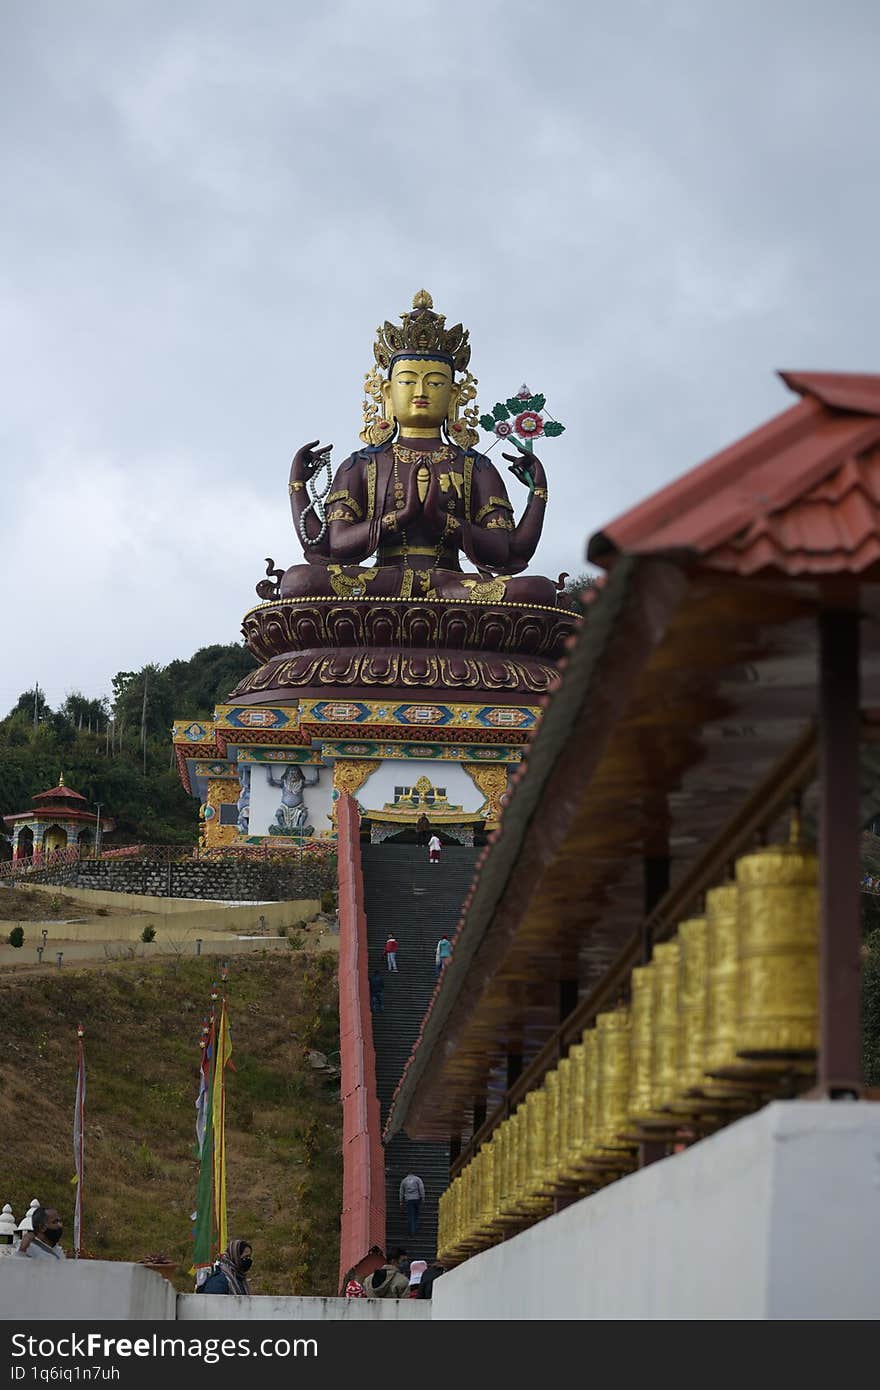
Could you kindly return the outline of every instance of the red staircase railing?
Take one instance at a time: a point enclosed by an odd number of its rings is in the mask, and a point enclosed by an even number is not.
[[[368,952],[359,841],[359,814],[354,800],[346,794],[338,803],[339,1000],[341,1075],[343,1111],[343,1191],[340,1242],[340,1285],[347,1270],[359,1266],[373,1244],[384,1248],[386,1216],[384,1163],[369,999]]]

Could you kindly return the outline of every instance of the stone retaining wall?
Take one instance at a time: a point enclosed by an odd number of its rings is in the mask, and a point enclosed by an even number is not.
[[[289,865],[240,859],[231,861],[197,860],[163,864],[144,860],[107,862],[85,861],[33,871],[27,881],[67,887],[163,897],[241,901],[283,901],[291,899],[320,898],[322,892],[336,887],[336,866],[332,861],[297,862]]]

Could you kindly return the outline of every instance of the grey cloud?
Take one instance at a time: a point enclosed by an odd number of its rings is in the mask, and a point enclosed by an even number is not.
[[[265,4],[27,4],[8,14],[2,65],[4,215],[0,222],[0,457],[5,594],[19,592],[25,568],[34,610],[57,606],[60,567],[96,553],[113,562],[80,566],[75,602],[104,615],[90,639],[56,645],[22,624],[7,643],[0,692],[32,681],[102,690],[116,667],[185,654],[201,642],[233,637],[267,553],[288,564],[298,557],[286,507],[286,463],[303,438],[333,439],[338,459],[357,442],[361,384],[376,322],[403,309],[424,283],[441,309],[470,326],[482,400],[487,406],[527,379],[569,428],[543,451],[552,486],[549,526],[535,563],[547,572],[581,569],[584,538],[610,517],[789,403],[774,367],[878,370],[874,229],[878,221],[878,11],[871,3],[551,3]],[[126,632],[124,614],[137,596],[137,622]]]

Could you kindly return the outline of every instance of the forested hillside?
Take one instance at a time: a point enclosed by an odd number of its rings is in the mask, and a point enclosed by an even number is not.
[[[66,782],[116,821],[117,829],[110,842],[194,843],[197,837],[196,805],[181,787],[173,760],[170,736],[172,719],[211,716],[214,707],[257,662],[241,644],[225,644],[202,648],[188,660],[176,660],[163,667],[149,664],[137,672],[121,671],[112,679],[113,699],[94,698],[74,690],[59,708],[52,711],[39,687],[23,692],[11,711],[0,722],[0,816],[29,808],[31,795],[55,785],[62,771]]]

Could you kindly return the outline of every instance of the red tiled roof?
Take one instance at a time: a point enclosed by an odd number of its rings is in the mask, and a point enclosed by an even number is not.
[[[880,560],[880,376],[782,373],[785,382],[805,397],[800,403],[688,473],[597,533],[590,542],[589,559],[607,566],[613,553],[690,555],[704,566],[749,575],[771,570],[791,576],[862,572]]]
[[[72,789],[60,783],[59,785],[47,791],[37,794],[32,797],[32,801],[37,802],[41,802],[50,798],[55,801],[60,800],[76,800],[86,802],[86,798]]]

